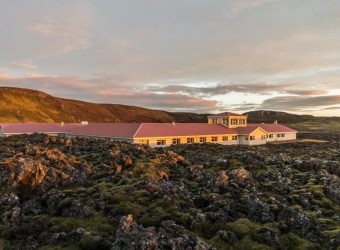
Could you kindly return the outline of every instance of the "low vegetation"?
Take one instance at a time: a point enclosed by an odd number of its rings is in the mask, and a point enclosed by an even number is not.
[[[292,143],[262,145],[254,147],[212,145],[180,145],[167,148],[152,149],[143,145],[133,145],[102,140],[53,138],[44,135],[18,136],[0,140],[0,246],[6,249],[177,249],[338,249],[340,242],[340,139],[338,135],[324,134],[316,138],[324,142],[305,141]],[[305,140],[314,134],[303,134]]]

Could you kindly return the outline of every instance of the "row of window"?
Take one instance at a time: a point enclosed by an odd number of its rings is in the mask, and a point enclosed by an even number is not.
[[[186,138],[186,144],[191,144],[195,143],[195,138],[194,137],[190,137]],[[181,143],[181,138],[173,138],[172,140],[172,144],[176,145]],[[268,134],[267,136],[265,135],[261,135],[261,140],[265,140],[267,138],[272,138],[275,136],[272,134]],[[166,145],[166,140],[164,139],[159,139],[161,140],[157,140],[157,145]],[[207,137],[199,137],[199,142],[202,143],[206,143],[207,141]],[[256,139],[255,136],[248,136],[244,139],[252,141]],[[218,137],[216,136],[212,136],[211,138],[211,142],[218,142]],[[226,136],[222,136],[222,141],[228,141],[230,137]],[[145,144],[149,144],[149,140],[141,140],[140,143]],[[234,140],[238,140],[238,136],[234,135],[236,136],[231,136],[231,140],[236,141]],[[281,134],[277,134],[277,137],[280,138],[285,137],[285,134],[283,133]]]
[[[190,137],[186,138],[186,144],[191,144],[195,143],[195,138],[194,137]],[[176,145],[181,143],[181,138],[173,138],[172,140],[172,144]],[[157,140],[157,145],[166,145],[166,140],[164,139],[161,139]],[[199,137],[199,142],[202,143],[206,143],[207,141],[207,137]],[[217,136],[213,136],[212,138],[211,136],[211,142],[218,142],[218,138]],[[222,136],[222,141],[228,141],[228,136]],[[238,136],[233,136],[232,135],[231,140],[238,140]],[[147,141],[147,145],[149,143],[148,139]]]
[[[274,136],[274,134],[268,134],[267,136],[265,135],[261,135],[261,140],[265,140],[267,138],[273,138]],[[248,136],[250,137],[246,137],[246,140],[255,140],[255,136]],[[285,134],[277,134],[277,137],[285,137]]]
[[[246,125],[246,119],[238,119],[235,118],[231,119],[231,125]]]
[[[234,118],[230,120],[231,125],[246,125],[246,119],[238,119]],[[228,118],[222,118],[222,124],[226,125],[230,125],[229,124]],[[218,119],[216,118],[212,118],[211,121],[212,124],[216,124],[218,123]]]
[[[278,139],[280,137],[285,137],[285,134],[283,133],[281,134],[277,134]],[[268,137],[266,138],[274,138],[274,134],[270,134],[266,136]]]

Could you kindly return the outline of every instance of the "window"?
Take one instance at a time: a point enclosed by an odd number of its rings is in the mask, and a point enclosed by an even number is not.
[[[266,137],[270,138],[273,138],[273,134],[270,134]]]
[[[162,139],[161,140],[157,140],[157,145],[165,145],[166,144],[166,140]]]
[[[222,139],[222,141],[228,141],[228,136],[223,136]]]
[[[232,140],[237,140],[238,138],[238,136],[232,136]]]
[[[244,119],[239,119],[239,124],[241,125],[245,125],[246,124],[246,120]]]
[[[175,145],[180,144],[180,138],[173,138],[172,140],[172,144]]]
[[[250,136],[250,140],[255,140],[255,136]]]
[[[281,138],[281,134],[277,134],[278,139],[280,136]]]
[[[285,137],[285,134],[281,134],[281,137]]]
[[[238,119],[231,119],[231,125],[237,125],[238,123]]]
[[[149,140],[139,140],[140,145],[141,144],[145,144],[148,145],[149,144]]]
[[[200,137],[200,143],[206,143],[206,137]]]
[[[194,138],[187,138],[187,143],[189,144],[193,144],[194,142]]]
[[[228,125],[228,118],[223,118],[222,123],[224,125]]]
[[[245,140],[247,140],[248,142],[249,138],[248,135],[247,137],[246,135]]]
[[[261,140],[265,140],[266,139],[266,135],[261,135]]]
[[[217,124],[217,118],[212,118],[211,121],[212,124]]]
[[[211,142],[217,142],[218,141],[218,137],[211,137]]]

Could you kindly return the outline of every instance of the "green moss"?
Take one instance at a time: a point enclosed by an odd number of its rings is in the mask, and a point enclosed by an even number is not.
[[[222,249],[226,250],[233,249],[231,245],[230,245],[224,241],[218,236],[216,236],[207,241],[207,243],[211,244],[211,246],[215,247],[217,249]]]
[[[315,197],[322,197],[324,196],[323,189],[324,191],[324,187],[321,185],[311,185],[313,186],[309,186],[311,187],[309,188],[311,192],[312,192]]]
[[[72,198],[66,197],[68,198],[63,199],[58,205],[58,209],[59,211],[62,210],[62,209],[67,207],[71,205],[72,203]]]
[[[65,192],[69,191],[72,192],[77,191],[77,189],[81,186],[78,184],[69,184],[71,185],[67,185],[61,188],[62,191],[67,191]]]
[[[63,249],[72,250],[78,250],[80,249],[77,244],[71,244],[73,245],[69,245],[65,246],[64,245],[60,246],[62,245],[52,246],[44,246],[38,249],[41,250],[65,250]]]
[[[234,233],[240,237],[244,236],[244,235],[248,234],[253,231],[260,228],[260,226],[256,224],[245,218],[242,218],[228,224],[229,228],[229,230],[234,232]]]
[[[217,166],[214,166],[210,167],[207,171],[208,173],[213,174],[217,173],[219,171],[219,167]]]
[[[11,245],[9,240],[4,239],[0,238],[0,249],[2,250],[11,249]]]
[[[196,232],[199,236],[206,239],[210,239],[215,236],[218,231],[221,230],[229,230],[229,227],[227,223],[214,223],[207,221],[206,221],[202,223],[193,222],[192,225],[192,230]]]
[[[334,210],[338,210],[340,213],[339,208],[339,206],[335,203],[326,197],[322,197],[322,199],[318,200],[316,200],[312,201],[321,207]]]
[[[280,236],[280,240],[288,250],[298,250],[315,249],[319,249],[317,245],[307,240],[301,238],[295,234],[291,233],[283,235]]]
[[[167,168],[162,166],[161,163],[160,159],[147,159],[149,160],[141,161],[137,161],[132,171],[132,174],[136,177],[142,178],[150,180],[158,180],[160,177],[160,172],[164,172],[167,175],[169,175],[169,172]]]
[[[328,239],[333,239],[338,237],[339,239],[340,235],[340,227],[334,230],[325,231],[321,234]]]
[[[239,161],[235,159],[230,159],[232,160],[229,160],[228,164],[231,169],[236,169],[242,167],[244,167],[244,165]]]
[[[115,233],[116,229],[108,220],[107,218],[102,215],[103,214],[98,213],[98,214],[92,216],[85,219],[69,217],[48,216],[48,215],[33,216],[26,219],[29,221],[34,221],[38,219],[42,219],[51,222],[54,226],[50,228],[50,231],[54,231],[59,232],[61,231],[68,232],[72,231],[78,228],[84,228],[85,230],[90,232],[95,231],[108,233],[113,234]]]
[[[80,241],[78,245],[81,250],[95,250],[99,249],[104,250],[109,250],[111,247],[112,243],[108,241],[105,240],[99,236],[94,236],[86,234],[85,234]]]
[[[122,202],[113,205],[113,212],[118,216],[126,215],[128,214],[132,214],[135,218],[139,218],[140,217],[144,214],[147,213],[147,207],[144,206],[133,202],[127,201],[120,201]]]
[[[250,236],[251,235],[246,235],[236,244],[235,245],[235,249],[244,250],[242,249],[257,250],[271,250],[272,248],[266,245],[257,243],[257,242],[253,240]]]
[[[171,215],[171,217],[175,220],[177,224],[181,225],[188,226],[191,224],[192,218],[189,214],[184,213],[180,212],[177,212]]]

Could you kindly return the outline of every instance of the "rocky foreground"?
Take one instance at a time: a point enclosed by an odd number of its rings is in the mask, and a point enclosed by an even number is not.
[[[340,249],[340,135],[330,135],[326,137],[329,142],[301,142],[250,147],[211,145],[189,145],[160,149],[152,149],[146,146],[85,139],[64,139],[38,135],[0,139],[0,249],[149,249],[196,249]]]

